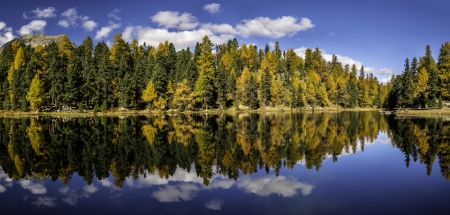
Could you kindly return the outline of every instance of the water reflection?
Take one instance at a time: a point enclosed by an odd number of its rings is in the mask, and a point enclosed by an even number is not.
[[[234,186],[232,181],[212,183],[212,179],[219,176],[237,181],[240,176],[263,171],[267,172],[274,171],[275,176],[256,179],[258,183],[242,180],[238,187],[248,192],[263,196],[273,194],[284,196],[292,196],[290,192],[280,190],[286,183],[293,193],[300,190],[304,196],[311,192],[312,187],[279,175],[283,166],[292,170],[297,163],[302,163],[309,169],[320,170],[323,161],[328,158],[337,161],[340,156],[364,150],[366,144],[373,142],[380,132],[387,133],[393,144],[405,154],[407,167],[411,159],[415,162],[418,158],[427,168],[427,174],[431,173],[433,163],[438,157],[442,175],[449,180],[450,148],[448,139],[449,127],[448,123],[435,119],[398,120],[373,112],[345,112],[343,113],[297,114],[250,114],[228,115],[187,115],[146,117],[61,119],[49,118],[16,119],[4,118],[0,126],[0,165],[4,171],[1,176],[0,192],[4,192],[12,179],[18,181],[21,186],[34,194],[46,194],[46,189],[38,182],[50,178],[54,180],[60,179],[64,185],[69,184],[73,174],[78,173],[90,186],[96,177],[102,185],[122,188],[124,184],[140,186],[165,185],[160,192],[154,193],[154,197],[166,201],[191,199],[198,189],[192,186],[174,187],[167,183],[177,181],[201,183],[213,189],[217,186],[228,187]],[[83,195],[66,189],[60,190],[61,195],[67,196],[67,202],[77,202],[75,196],[82,196],[95,192],[95,187],[87,187]],[[163,193],[171,193],[173,197],[160,195]],[[244,184],[259,184],[255,188]],[[111,173],[114,181],[108,181]],[[44,198],[36,202],[44,202]],[[209,205],[219,205],[215,202]]]

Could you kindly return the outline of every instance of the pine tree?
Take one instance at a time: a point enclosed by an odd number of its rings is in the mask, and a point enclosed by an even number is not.
[[[257,109],[259,104],[257,91],[258,91],[256,84],[255,76],[251,75],[250,78],[249,86],[248,87],[250,103],[250,109]]]
[[[196,62],[200,73],[203,73],[204,77],[204,86],[203,99],[206,110],[211,105],[215,105],[215,97],[214,93],[215,91],[214,87],[215,77],[215,58],[212,52],[212,43],[208,37],[209,36],[204,36],[202,42],[200,46],[201,53]]]
[[[450,100],[450,79],[449,81],[450,73],[450,44],[447,40],[441,47],[437,65],[438,69],[438,74],[440,89],[440,91],[442,95],[442,99],[446,100]]]
[[[267,107],[270,103],[271,99],[270,91],[271,89],[271,77],[269,71],[270,70],[266,67],[264,70],[263,76],[262,79],[262,98],[264,102],[264,103]]]

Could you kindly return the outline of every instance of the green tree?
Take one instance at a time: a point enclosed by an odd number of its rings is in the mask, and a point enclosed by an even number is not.
[[[450,43],[447,41],[441,46],[437,64],[438,72],[439,83],[440,87],[440,91],[442,95],[442,99],[446,100],[450,100],[450,79],[449,81],[450,73]]]

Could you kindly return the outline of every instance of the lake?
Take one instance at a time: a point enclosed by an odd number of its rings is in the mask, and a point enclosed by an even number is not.
[[[104,117],[80,118],[0,118],[0,214],[449,214],[448,204],[450,189],[450,122],[439,119],[423,119],[419,118],[397,119],[392,115],[366,112],[312,113],[276,113],[217,115],[187,115],[141,116],[109,118]]]

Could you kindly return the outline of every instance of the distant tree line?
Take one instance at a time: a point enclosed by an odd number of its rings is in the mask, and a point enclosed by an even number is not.
[[[397,108],[402,107],[407,108],[411,107],[424,108],[443,108],[443,101],[450,101],[450,43],[446,42],[441,46],[437,64],[435,61],[431,53],[430,46],[426,46],[425,56],[420,57],[418,61],[414,56],[410,64],[408,57],[406,58],[404,66],[405,67],[404,71],[400,74],[391,78],[390,90],[388,98],[388,107],[393,108]]]
[[[45,106],[58,106],[77,107],[81,110],[85,109],[104,110],[116,108],[152,109],[163,110],[171,109],[192,110],[216,108],[247,107],[251,109],[274,107],[308,108],[333,106],[346,108],[365,107],[391,107],[421,105],[433,106],[433,100],[450,97],[448,87],[449,55],[447,42],[447,50],[436,66],[428,47],[426,56],[407,64],[407,70],[401,75],[392,78],[392,84],[382,85],[373,74],[364,73],[364,66],[344,65],[333,55],[332,60],[327,62],[318,48],[306,50],[304,58],[298,56],[292,48],[282,52],[277,41],[272,51],[267,44],[263,50],[254,45],[239,45],[236,39],[220,45],[213,44],[206,35],[191,53],[189,48],[177,52],[173,44],[167,41],[155,47],[140,43],[135,39],[130,43],[123,40],[122,35],[116,34],[110,49],[105,42],[99,42],[95,47],[91,38],[87,37],[80,46],[74,47],[67,36],[63,36],[60,42],[33,48],[16,40],[10,45],[5,47],[0,56],[0,108],[7,110],[35,110]]]

